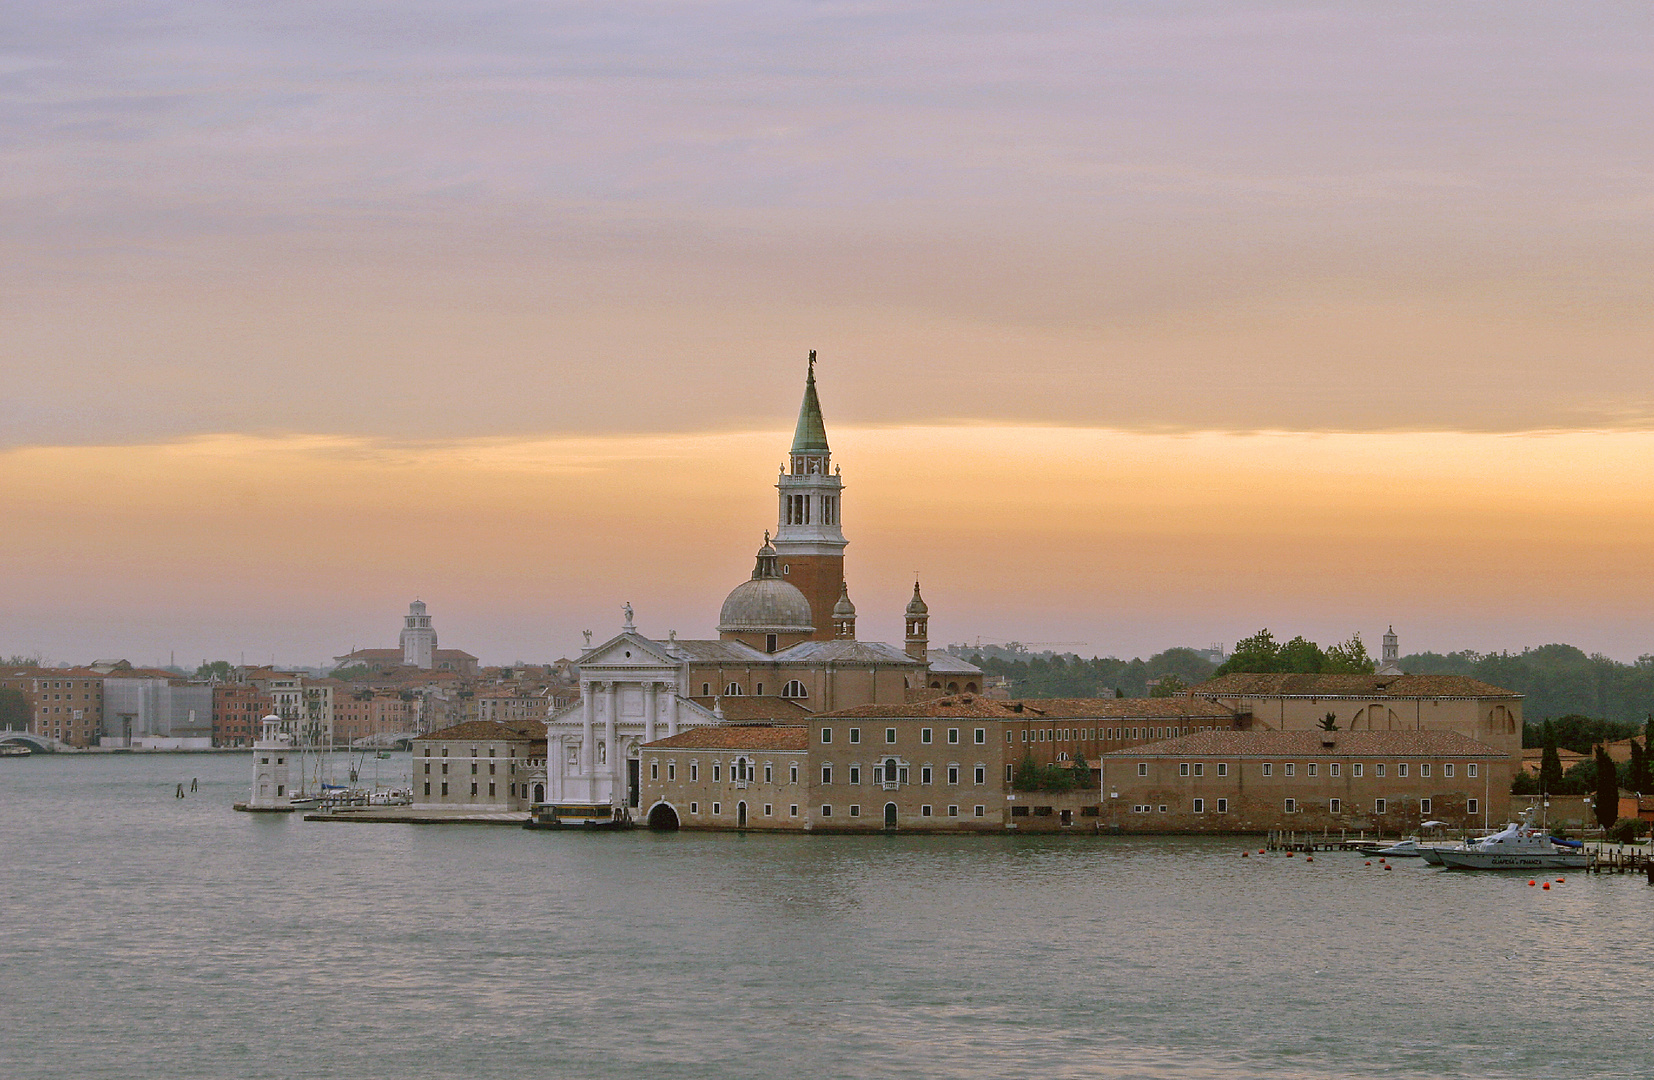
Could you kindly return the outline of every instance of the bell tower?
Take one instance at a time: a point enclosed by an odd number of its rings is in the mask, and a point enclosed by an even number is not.
[[[787,465],[782,468],[778,480],[779,506],[778,527],[774,542],[782,578],[803,592],[810,605],[814,640],[832,640],[835,635],[833,614],[836,603],[845,592],[842,555],[847,544],[840,525],[841,476],[831,469],[830,452],[814,380],[815,350],[810,351],[804,396]]]

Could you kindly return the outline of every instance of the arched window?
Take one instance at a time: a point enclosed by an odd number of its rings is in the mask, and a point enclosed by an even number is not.
[[[710,683],[704,682],[703,683],[702,697],[711,696]]]
[[[744,692],[740,684],[732,681],[726,685],[723,692],[724,696],[743,696]]]
[[[780,693],[783,698],[806,698],[808,694],[806,687],[801,681],[795,679],[787,682]]]
[[[958,690],[958,683],[951,681],[947,684],[948,693],[956,693]]]

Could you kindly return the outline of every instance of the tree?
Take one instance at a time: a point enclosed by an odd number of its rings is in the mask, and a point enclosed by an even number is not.
[[[0,730],[27,730],[29,726],[30,714],[28,699],[20,690],[10,686],[0,686]]]
[[[1597,779],[1594,802],[1594,815],[1599,823],[1605,830],[1611,827],[1618,818],[1618,786],[1616,769],[1604,746],[1600,744],[1594,749],[1597,769]]]
[[[344,665],[330,672],[329,677],[341,680],[346,682],[364,680],[369,677],[369,670],[366,664]]]
[[[1279,670],[1286,672],[1314,674],[1319,673],[1324,669],[1326,658],[1324,653],[1316,643],[1299,635],[1283,645],[1278,655]]]
[[[1555,729],[1550,721],[1546,721],[1542,729],[1543,747],[1539,777],[1540,791],[1547,793],[1559,793],[1564,775],[1558,752]]]
[[[1233,673],[1271,673],[1281,670],[1280,663],[1281,646],[1275,641],[1271,631],[1265,627],[1253,635],[1237,642],[1231,656],[1213,673],[1218,676]]]
[[[1088,787],[1093,781],[1091,769],[1081,753],[1076,752],[1072,762],[1070,770],[1073,775],[1075,786],[1081,788]]]
[[[1376,665],[1367,652],[1358,631],[1349,640],[1329,647],[1326,651],[1322,672],[1332,674],[1372,674],[1376,669]]]
[[[215,679],[219,681],[229,681],[232,671],[232,665],[226,659],[210,662],[203,662],[195,672],[195,679]]]
[[[1179,696],[1187,692],[1188,688],[1176,674],[1167,674],[1159,679],[1150,690],[1150,696],[1157,698],[1167,698]]]
[[[1629,774],[1627,778],[1627,786],[1638,794],[1649,793],[1652,789],[1649,762],[1646,745],[1632,738],[1629,743],[1631,753]]]
[[[1335,732],[1339,730],[1336,720],[1338,720],[1334,711],[1328,711],[1324,717],[1320,722],[1320,729],[1329,732]]]

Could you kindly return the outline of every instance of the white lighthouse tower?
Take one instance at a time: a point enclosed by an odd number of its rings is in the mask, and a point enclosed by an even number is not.
[[[260,736],[253,746],[253,772],[251,797],[246,806],[247,810],[271,812],[291,810],[290,760],[295,749],[296,739],[290,728],[296,721],[285,720],[274,714],[263,717]]]

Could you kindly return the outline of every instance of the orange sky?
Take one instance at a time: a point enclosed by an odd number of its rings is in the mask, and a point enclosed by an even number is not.
[[[1513,648],[1562,639],[1627,659],[1654,650],[1645,543],[1654,330],[1654,15],[1635,5],[1460,7],[1429,5],[994,2],[817,4],[384,5],[250,6],[219,0],[95,1],[0,11],[0,655],[237,655],[314,663],[354,645],[388,644],[412,595],[429,600],[445,642],[499,661],[564,654],[631,600],[655,632],[706,633],[773,514],[769,484],[796,410],[805,351],[819,348],[826,419],[848,482],[851,585],[869,635],[893,636],[909,572],[923,573],[939,638],[1075,640],[1121,655],[1234,639],[1263,625],[1331,640],[1397,623],[1405,648]]]

